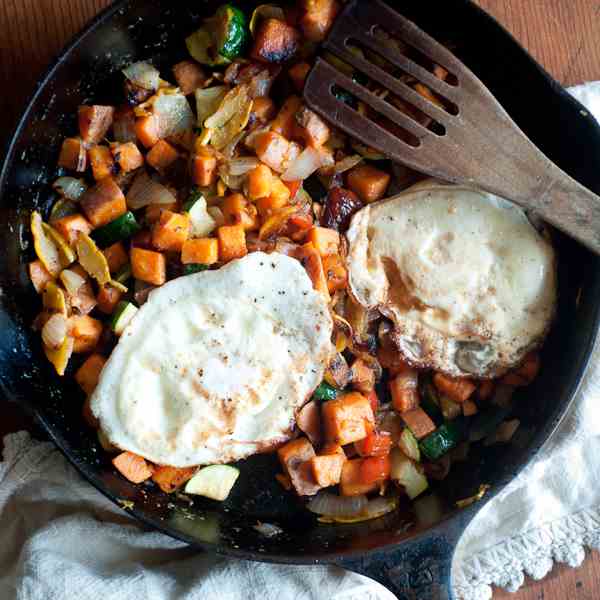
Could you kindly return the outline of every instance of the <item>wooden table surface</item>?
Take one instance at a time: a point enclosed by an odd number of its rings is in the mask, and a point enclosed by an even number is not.
[[[111,0],[0,0],[0,87],[3,91],[1,103],[0,128],[0,145],[5,141],[43,69],[69,39],[96,13],[109,4]],[[561,83],[570,85],[600,78],[600,2],[596,0],[475,0],[484,8],[498,18]],[[526,586],[516,595],[497,590],[494,595],[494,600],[597,600],[600,595],[600,558],[597,553],[590,553],[584,565],[576,571],[558,567],[542,582],[527,581]],[[11,407],[3,407],[0,422],[0,441],[3,434],[31,425],[29,420]]]

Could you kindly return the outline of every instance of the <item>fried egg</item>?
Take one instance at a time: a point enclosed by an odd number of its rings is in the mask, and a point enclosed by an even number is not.
[[[322,379],[332,354],[332,320],[324,297],[314,290],[310,279],[299,262],[282,254],[257,252],[230,263],[220,269],[178,278],[153,291],[125,330],[102,372],[98,385],[91,398],[91,407],[109,441],[120,449],[136,453],[155,463],[179,467],[230,462],[258,452],[271,450],[291,437],[296,412],[309,398]]]
[[[354,216],[347,234],[349,245],[348,262],[350,290],[356,301],[368,308],[376,307],[394,323],[393,340],[408,362],[418,367],[430,367],[454,376],[496,377],[521,362],[526,353],[540,344],[547,332],[555,312],[557,290],[555,254],[551,245],[532,225],[523,211],[512,203],[488,193],[469,188],[429,181],[420,184],[391,199],[365,207]]]

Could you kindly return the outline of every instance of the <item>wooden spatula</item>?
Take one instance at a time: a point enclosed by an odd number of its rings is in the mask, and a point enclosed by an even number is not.
[[[306,82],[304,97],[311,108],[340,129],[398,162],[440,179],[475,186],[516,202],[600,254],[600,198],[579,184],[550,161],[523,133],[480,80],[449,51],[414,24],[379,0],[355,0],[347,5],[336,21],[323,47],[381,86],[382,91],[373,92],[328,62],[318,59]],[[441,66],[450,74],[444,81],[422,65],[426,61]],[[429,100],[414,89],[407,81],[413,78],[435,93]],[[348,95],[370,107],[367,112],[358,110],[347,102]],[[404,76],[394,76],[379,66],[386,61]],[[426,59],[416,62],[411,55]],[[378,114],[376,123],[369,115]]]

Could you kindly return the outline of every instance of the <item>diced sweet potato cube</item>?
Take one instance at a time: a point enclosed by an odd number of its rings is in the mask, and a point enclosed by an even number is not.
[[[310,41],[316,42],[320,42],[324,40],[333,24],[336,17],[340,9],[340,3],[336,0],[302,0],[301,5],[302,15],[300,19],[300,25],[305,38]]]
[[[469,399],[470,400],[467,400],[462,404],[463,414],[465,417],[472,416],[478,413],[478,408],[474,401]]]
[[[146,156],[146,162],[158,171],[160,172],[165,170],[176,161],[179,156],[178,151],[170,144],[164,140],[161,140],[155,144]]]
[[[159,221],[154,225],[152,235],[152,242],[155,247],[160,250],[180,251],[189,234],[190,226],[190,216],[186,213],[176,213],[169,211],[164,211],[161,215]]]
[[[275,176],[271,180],[271,190],[269,196],[257,200],[256,205],[260,215],[264,218],[277,209],[282,208],[288,204],[291,196],[291,192],[285,183]]]
[[[95,180],[99,181],[114,174],[115,165],[110,148],[106,146],[96,145],[89,149],[88,153],[93,175]]]
[[[260,224],[257,209],[254,205],[250,204],[242,194],[238,193],[233,193],[226,197],[223,202],[221,208],[226,224],[231,225],[241,225],[245,231],[251,231],[259,229]]]
[[[78,353],[90,352],[96,348],[103,330],[103,323],[87,315],[74,315],[69,318],[69,333],[74,339],[74,343],[73,352]]]
[[[54,279],[41,262],[40,260],[36,260],[29,263],[28,268],[30,279],[37,293],[41,294],[46,286],[46,284]]]
[[[101,142],[106,135],[112,124],[115,110],[113,106],[105,106],[95,105],[91,106],[81,105],[78,110],[78,118],[80,135],[84,143],[89,146]]]
[[[300,34],[296,29],[285,22],[274,18],[268,18],[262,22],[256,34],[254,44],[251,53],[251,57],[259,61],[272,63],[285,62],[295,54],[298,49],[300,41]]]
[[[419,404],[419,398],[417,389],[418,383],[418,371],[408,366],[404,366],[389,383],[393,406],[396,411],[402,413],[417,408]]]
[[[136,119],[135,128],[136,136],[145,148],[151,148],[160,140],[159,131],[159,123],[157,117],[152,115],[147,116]]]
[[[125,143],[116,143],[111,146],[111,150],[114,159],[119,165],[122,171],[126,173],[139,168],[144,165],[144,158],[135,143],[131,142]]]
[[[351,368],[352,374],[352,378],[351,383],[353,388],[367,396],[374,388],[375,384],[375,372],[362,357],[354,360]]]
[[[524,362],[519,368],[504,376],[502,380],[502,384],[517,386],[517,387],[529,385],[538,375],[541,364],[539,354],[532,352],[526,356]]]
[[[296,90],[301,93],[304,89],[305,81],[311,68],[309,64],[305,62],[300,62],[295,65],[289,69],[288,73],[293,84]]]
[[[391,467],[391,462],[388,455],[382,456],[373,456],[363,458],[361,466],[361,477],[364,484],[379,484],[389,478]]]
[[[123,452],[114,458],[112,462],[114,466],[126,479],[135,484],[139,484],[148,479],[152,476],[153,472],[152,466],[148,464],[144,458],[131,452]]]
[[[92,394],[98,382],[102,370],[106,360],[101,354],[91,354],[85,361],[77,371],[75,375],[76,381],[88,396]]]
[[[333,255],[326,256],[322,259],[323,267],[328,288],[331,295],[333,295],[336,291],[345,289],[348,278],[348,274],[343,260],[339,254],[331,254]]]
[[[258,158],[276,172],[283,173],[289,161],[294,159],[299,153],[299,148],[277,132],[273,131],[269,131],[261,134],[255,139],[255,150]]]
[[[122,242],[116,242],[116,243],[106,248],[102,251],[108,263],[109,269],[111,273],[116,273],[129,262],[129,257]]]
[[[127,212],[127,206],[125,197],[123,193],[112,177],[106,177],[100,181],[92,188],[85,192],[80,201],[80,205],[84,213],[88,220],[94,228],[107,224]]]
[[[433,377],[433,382],[436,388],[456,402],[461,403],[467,400],[472,394],[476,388],[475,384],[470,380],[465,378],[456,378],[448,376],[442,373],[435,373]]]
[[[331,132],[329,127],[322,118],[310,109],[304,107],[295,114],[296,123],[295,131],[297,137],[301,137],[305,141],[307,145],[317,148],[323,146],[329,139]]]
[[[202,146],[196,149],[196,153],[192,159],[192,179],[195,184],[202,187],[212,186],[216,182],[217,176],[217,159],[214,153],[208,148]]]
[[[346,454],[342,446],[336,443],[327,443],[322,446],[319,455],[339,454],[344,457],[346,457]]]
[[[197,467],[181,468],[166,466],[156,466],[151,479],[158,485],[160,489],[166,493],[172,493],[182,486],[194,475],[197,470]]]
[[[87,152],[82,140],[79,138],[66,138],[62,145],[58,161],[58,165],[61,167],[79,172],[84,172],[87,167]]]
[[[376,201],[384,197],[392,177],[387,173],[369,165],[359,165],[350,170],[347,177],[347,184],[350,189],[358,195],[361,200],[368,203]]]
[[[192,93],[198,88],[202,86],[206,80],[206,74],[197,62],[186,60],[176,64],[172,69],[177,85],[185,96]]]
[[[401,418],[417,439],[422,439],[434,431],[436,427],[434,423],[423,409],[418,407],[400,414]]]
[[[122,292],[109,284],[101,286],[97,295],[97,308],[103,313],[109,315],[113,313],[122,296]]]
[[[266,165],[260,164],[248,173],[248,198],[253,201],[270,196],[272,187],[273,176],[270,168]]]
[[[166,280],[166,259],[162,253],[135,247],[131,249],[131,263],[133,276],[137,279],[158,286],[163,285]]]
[[[319,405],[314,401],[310,401],[299,410],[296,417],[296,424],[299,429],[308,436],[309,440],[314,444],[319,444],[321,440],[321,417]]]
[[[53,228],[58,231],[71,247],[75,245],[80,231],[88,235],[90,234],[93,228],[90,222],[81,214],[72,214],[52,222]]]
[[[279,134],[288,139],[291,139],[294,135],[296,123],[296,115],[302,106],[302,101],[298,96],[292,95],[285,101],[271,125],[271,130]]]
[[[367,437],[362,440],[355,442],[354,446],[357,452],[361,456],[385,456],[390,453],[393,443],[390,433],[384,431],[380,432],[372,431]]]
[[[163,204],[152,204],[147,206],[145,210],[145,221],[149,224],[153,224],[157,223],[160,219],[162,214],[166,211],[177,212],[180,205],[176,202],[171,203]]]
[[[314,289],[321,293],[329,300],[330,296],[323,268],[321,257],[315,248],[312,243],[306,243],[298,249],[297,258],[306,270],[313,284]]]
[[[328,442],[344,445],[358,441],[366,437],[373,428],[374,420],[374,414],[368,399],[360,393],[351,392],[322,404],[322,417],[325,437]]]
[[[298,495],[314,495],[319,491],[320,487],[314,479],[312,472],[310,461],[315,455],[314,449],[308,439],[304,438],[298,438],[287,443],[278,450],[278,456],[281,464],[285,472],[288,476]]]
[[[370,493],[378,489],[378,482],[370,483],[365,483],[362,476],[362,466],[364,458],[357,458],[359,459],[347,460],[344,464],[342,470],[340,482],[340,492],[342,496],[356,496]]]
[[[252,123],[256,121],[262,123],[266,123],[274,117],[276,110],[275,102],[268,97],[262,97],[254,98],[250,119]]]
[[[318,485],[322,487],[328,487],[340,483],[342,471],[344,465],[346,461],[346,457],[338,454],[330,454],[322,456],[316,456],[310,459],[313,477]]]
[[[217,239],[213,238],[198,238],[196,239],[189,239],[184,242],[181,255],[181,262],[184,264],[201,264],[212,265],[219,261],[219,244]]]
[[[247,254],[247,250],[245,232],[244,228],[240,225],[235,225],[227,226],[218,227],[217,234],[219,245],[219,257],[222,262],[227,262],[237,258],[241,258]]]
[[[323,257],[333,254],[337,254],[339,252],[340,244],[340,236],[338,232],[332,229],[316,226],[311,228],[307,235],[306,241],[312,243],[315,248],[319,253]]]

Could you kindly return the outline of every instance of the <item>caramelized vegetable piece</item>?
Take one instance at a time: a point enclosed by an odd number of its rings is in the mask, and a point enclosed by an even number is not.
[[[219,261],[219,244],[217,239],[213,238],[199,238],[185,241],[182,248],[181,261],[184,264],[193,264],[212,265]]]
[[[80,232],[89,235],[93,228],[90,222],[81,214],[73,214],[57,220],[52,223],[53,228],[60,233],[70,246],[75,246],[78,236]]]
[[[302,101],[298,96],[292,95],[285,101],[271,125],[271,130],[281,135],[285,138],[290,139],[294,136],[296,124],[296,115],[302,106]]]
[[[300,62],[295,65],[289,69],[288,73],[293,84],[295,88],[298,92],[302,92],[304,88],[305,81],[311,68],[309,64],[305,62]]]
[[[335,294],[336,291],[345,289],[348,278],[348,274],[343,260],[340,255],[336,254],[323,257],[323,268],[324,270],[328,288],[331,295]]]
[[[240,225],[235,225],[227,226],[222,226],[217,229],[217,235],[219,246],[219,261],[226,262],[237,258],[241,258],[247,254],[246,238],[244,228]]]
[[[190,228],[190,219],[188,213],[176,213],[169,211],[163,211],[158,222],[153,228],[152,239],[153,244],[158,250],[180,251],[189,234]]]
[[[324,212],[321,218],[321,225],[339,231],[344,231],[348,228],[352,216],[363,206],[362,202],[354,192],[340,187],[334,187],[329,192]]]
[[[178,151],[170,144],[164,140],[161,140],[155,144],[146,156],[147,163],[160,172],[164,171],[178,159],[179,155]]]
[[[441,373],[435,373],[433,377],[433,382],[437,389],[448,396],[456,402],[461,403],[467,400],[472,394],[475,391],[476,387],[474,383],[468,379],[450,377]]]
[[[314,495],[319,491],[320,487],[314,479],[311,467],[310,460],[316,456],[314,450],[308,439],[304,438],[299,438],[289,442],[280,448],[277,453],[281,464],[285,472],[289,477],[292,484],[298,494],[302,496],[307,495]]]
[[[131,452],[123,452],[114,458],[112,462],[115,468],[127,479],[134,484],[138,484],[150,478],[153,473],[153,468],[148,464],[144,458]]]
[[[372,431],[374,423],[374,415],[368,399],[356,392],[351,392],[341,396],[322,405],[322,418],[325,437],[328,442],[344,445],[364,439]]]
[[[185,96],[192,93],[198,88],[202,87],[206,80],[206,75],[202,68],[195,61],[187,60],[176,64],[172,69],[177,85]]]
[[[519,386],[527,386],[534,380],[539,372],[541,363],[539,355],[533,352],[527,355],[523,363],[519,368],[503,377],[502,383],[506,385]]]
[[[179,206],[177,202],[165,204],[152,204],[147,206],[145,210],[145,219],[148,224],[154,224],[158,222],[162,216],[163,212],[167,211],[176,212]]]
[[[166,280],[166,259],[162,253],[135,247],[131,249],[130,257],[133,276],[137,279],[158,286],[163,285]]]
[[[329,385],[339,389],[343,389],[350,383],[351,377],[351,371],[343,355],[338,352],[334,358],[331,361],[325,374],[325,380]]]
[[[82,140],[79,138],[66,138],[63,143],[58,161],[58,166],[79,172],[84,172],[87,167],[87,152]]]
[[[53,277],[44,266],[40,260],[36,260],[29,263],[28,268],[30,279],[38,295],[42,293],[47,283],[53,280]]]
[[[276,112],[276,107],[274,102],[270,98],[262,96],[254,99],[250,119],[250,123],[252,124],[256,122],[262,123],[266,123],[272,119]]]
[[[115,110],[113,106],[105,106],[95,105],[91,106],[81,105],[78,110],[78,117],[80,134],[84,143],[89,146],[97,144],[103,140],[112,124]]]
[[[58,286],[54,281],[49,281],[45,287],[42,296],[43,305],[46,310],[53,312],[57,312],[66,316],[67,314],[67,308],[64,290]]]
[[[117,242],[101,251],[105,257],[111,273],[118,273],[129,261],[129,257],[122,243],[123,242]]]
[[[361,479],[364,484],[380,483],[388,479],[390,475],[391,463],[388,455],[383,456],[375,456],[364,458],[360,468]]]
[[[258,158],[276,172],[281,173],[285,171],[287,163],[296,158],[299,154],[299,148],[277,132],[270,131],[262,133],[258,136],[255,142],[255,150]]]
[[[355,442],[354,446],[357,452],[361,457],[372,456],[387,456],[390,452],[393,444],[391,434],[385,431],[379,432],[372,431],[367,437],[362,440]]]
[[[92,277],[101,285],[108,283],[110,280],[110,271],[106,259],[102,253],[97,247],[94,241],[84,233],[80,233],[76,245],[77,253],[79,258],[79,262],[86,272]]]
[[[213,150],[205,146],[201,146],[196,148],[196,153],[192,159],[192,179],[194,184],[203,187],[207,187],[212,185],[216,182],[217,176],[217,159]]]
[[[340,5],[337,0],[302,0],[301,5],[302,15],[300,19],[300,25],[305,38],[310,41],[317,42],[323,41],[327,35],[340,9]]]
[[[273,176],[270,168],[266,165],[260,164],[248,173],[248,198],[253,201],[270,196],[272,187]]]
[[[82,196],[80,203],[82,209],[85,215],[94,228],[99,227],[108,223],[127,212],[127,206],[125,196],[112,177],[106,177],[99,182]]]
[[[435,430],[435,425],[425,411],[422,408],[418,407],[411,410],[404,412],[400,415],[405,424],[409,427],[415,438],[420,439],[424,438]]]
[[[475,415],[478,411],[478,408],[474,401],[470,400],[466,400],[462,405],[462,407],[463,415],[466,417]]]
[[[307,435],[312,444],[319,444],[321,440],[321,418],[319,405],[314,401],[310,401],[301,408],[296,417],[296,424],[301,431]]]
[[[38,258],[49,273],[54,277],[58,275],[63,268],[59,251],[55,243],[47,234],[40,214],[36,211],[31,213],[30,227],[33,238],[35,251]]]
[[[221,207],[224,218],[227,225],[241,225],[245,231],[251,231],[259,229],[259,221],[256,207],[248,202],[242,194],[238,193],[234,193],[226,197],[223,202]]]
[[[419,398],[417,389],[418,381],[418,372],[407,365],[404,365],[392,380],[390,380],[390,391],[392,398],[392,403],[394,408],[397,412],[402,413],[417,408],[419,404]]]
[[[87,315],[73,316],[69,318],[69,335],[74,338],[73,353],[83,353],[90,352],[96,348],[103,330],[103,326],[101,322]]]
[[[387,173],[369,165],[359,165],[350,170],[347,176],[347,183],[349,188],[359,196],[361,200],[367,203],[373,202],[379,200],[384,197],[390,182],[391,176]]]
[[[135,128],[136,136],[145,148],[151,148],[160,140],[159,129],[159,122],[157,116],[152,115],[136,118]]]
[[[94,179],[98,181],[115,174],[115,165],[110,148],[106,146],[96,145],[89,149],[88,154]]]
[[[335,454],[329,454],[327,455],[321,455],[313,457],[310,461],[313,476],[317,484],[322,487],[328,487],[340,483],[343,466],[347,459],[345,455]]]
[[[323,119],[307,107],[304,107],[295,114],[296,124],[295,131],[297,136],[302,138],[308,146],[318,148],[322,146],[329,140],[331,133],[330,129]]]
[[[107,360],[101,354],[93,354],[88,357],[75,374],[75,379],[82,389],[88,396],[92,394],[97,385],[103,367]]]
[[[116,143],[111,146],[111,151],[114,159],[118,164],[122,172],[126,173],[142,167],[144,163],[144,158],[135,143],[131,142],[125,143]]]
[[[122,292],[109,284],[100,287],[97,297],[97,305],[99,310],[103,313],[108,315],[112,314],[122,297]]]
[[[262,22],[255,36],[255,40],[251,53],[251,57],[259,61],[271,63],[284,62],[291,58],[295,54],[298,49],[300,41],[300,35],[297,30],[281,20],[272,18],[268,18]]]
[[[312,243],[315,248],[319,253],[323,257],[333,254],[337,254],[339,252],[340,244],[340,236],[338,232],[332,229],[316,226],[311,228],[307,235],[306,241]]]
[[[181,468],[166,466],[156,466],[151,479],[158,485],[160,489],[166,493],[172,493],[182,486],[194,475],[197,470],[197,467]]]
[[[44,346],[44,351],[47,358],[54,367],[58,376],[63,376],[73,351],[73,339],[68,336],[66,336],[61,346],[57,349],[50,349]]]
[[[364,459],[359,458],[346,461],[343,466],[340,483],[340,492],[342,496],[356,496],[370,493],[378,489],[378,482],[365,483],[362,474],[362,465]]]
[[[375,383],[375,372],[363,359],[359,358],[353,362],[351,369],[352,373],[352,378],[351,382],[354,389],[366,395],[367,395],[374,389]]]
[[[296,256],[306,270],[313,284],[314,289],[324,295],[329,302],[330,296],[323,268],[322,260],[320,255],[312,243],[307,243],[299,248]]]

